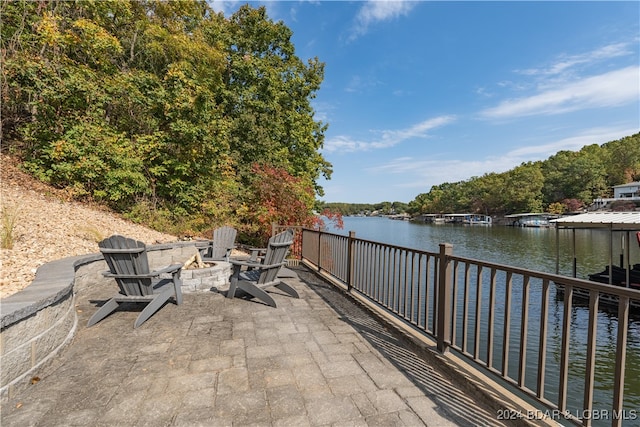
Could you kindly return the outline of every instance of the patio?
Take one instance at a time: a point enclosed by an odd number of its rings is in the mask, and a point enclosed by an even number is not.
[[[96,286],[79,294],[76,300],[79,328],[74,341],[27,391],[2,404],[2,426],[47,425],[195,425],[218,426],[234,425],[313,426],[329,425],[440,426],[467,425],[502,425],[491,403],[468,383],[450,378],[432,366],[399,334],[383,325],[357,304],[304,267],[295,267],[300,279],[286,279],[301,295],[300,300],[273,292],[279,308],[274,309],[259,302],[225,298],[221,292],[185,294],[183,306],[168,304],[138,329],[131,328],[138,309],[117,311],[92,328],[83,327],[96,309],[95,302],[109,297],[114,290]]]

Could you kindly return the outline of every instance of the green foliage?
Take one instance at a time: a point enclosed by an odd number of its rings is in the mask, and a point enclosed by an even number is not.
[[[179,234],[194,234],[220,224],[254,220],[243,214],[256,202],[264,203],[252,166],[258,159],[266,170],[271,167],[288,174],[299,185],[322,194],[316,182],[320,175],[329,176],[332,168],[320,154],[326,125],[316,120],[310,103],[323,79],[323,64],[314,58],[305,63],[296,56],[289,29],[282,23],[269,20],[264,8],[242,7],[228,19],[212,10],[205,1],[148,2],[130,1],[66,1],[34,2],[26,1],[2,1],[2,45],[3,53],[2,106],[3,148],[20,157],[26,170],[57,187],[69,189],[76,197],[100,201],[136,220]],[[310,216],[309,193],[294,192]],[[246,226],[257,228],[266,224],[258,222]]]
[[[635,181],[640,181],[640,133],[614,141],[608,142],[602,146],[608,184],[613,186]]]
[[[407,212],[409,208],[408,204],[399,201],[391,202],[386,201],[381,203],[371,204],[345,203],[337,202],[325,203],[327,202],[317,202],[315,209],[317,211],[327,210],[333,214],[346,215],[368,215],[375,212],[378,214],[383,215],[398,214]]]
[[[548,206],[547,211],[552,214],[558,214],[556,215],[564,214],[565,212],[565,208],[563,204],[559,202],[553,202]]]
[[[502,211],[508,213],[543,212],[543,207],[542,192],[545,180],[543,172],[541,168],[541,163],[525,163],[503,174],[506,179],[506,184],[501,190],[504,203]]]
[[[544,202],[549,203],[563,199],[574,198],[580,200],[584,203],[589,203],[595,198],[605,196],[609,191],[606,179],[606,171],[603,159],[602,149],[596,145],[585,147],[578,152],[561,151],[547,160],[542,167],[545,178],[545,182],[543,190]]]
[[[560,151],[545,161],[525,163],[504,173],[492,173],[455,183],[445,183],[433,186],[429,192],[420,194],[409,203],[409,211],[413,214],[428,213],[457,213],[468,212],[495,215],[530,212],[541,212],[545,210],[552,213],[574,212],[592,203],[593,199],[612,196],[610,187],[640,179],[640,133],[601,145],[589,145],[576,152],[568,151]]]
[[[229,24],[222,36],[226,38],[226,55],[229,59],[224,78],[225,82],[224,91],[221,96],[225,116],[230,122],[230,147],[238,166],[240,175],[247,177],[251,174],[251,165],[256,159],[284,169],[295,176],[307,178],[314,183],[319,174],[329,177],[331,172],[330,166],[317,151],[323,144],[326,125],[313,119],[313,111],[309,102],[319,89],[324,73],[324,66],[316,59],[309,60],[306,66],[294,53],[294,47],[290,39],[293,33],[282,23],[273,23],[267,20],[265,8],[253,9],[245,4],[232,16]]]

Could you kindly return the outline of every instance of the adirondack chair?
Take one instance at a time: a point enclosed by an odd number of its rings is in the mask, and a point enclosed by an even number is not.
[[[198,248],[199,249],[203,262],[220,261],[228,261],[232,251],[235,247],[235,240],[237,235],[237,231],[235,228],[228,226],[224,226],[215,229],[213,232],[213,239],[207,243],[205,247]]]
[[[288,241],[293,241],[294,233],[292,229],[289,229],[284,232],[279,233],[275,235],[270,238],[270,242],[278,243]],[[268,248],[251,248],[250,251],[251,251],[250,260],[254,262],[261,262]],[[296,273],[286,267],[283,266],[279,271],[277,275],[278,278],[296,278],[298,277]],[[285,259],[288,254],[289,250],[287,250],[287,254],[285,254]]]
[[[119,293],[105,303],[89,320],[87,326],[89,327],[97,323],[116,310],[121,303],[130,302],[147,304],[134,323],[134,328],[138,327],[148,319],[173,296],[177,305],[182,304],[181,284],[180,275],[183,264],[175,264],[159,270],[150,272],[145,243],[118,235],[114,235],[99,242],[99,248],[110,270],[102,274],[106,277],[114,278],[119,288]],[[167,276],[171,273],[171,278],[160,278],[161,274]]]
[[[299,298],[297,291],[290,286],[279,279],[278,274],[281,269],[286,263],[285,258],[293,241],[293,230],[288,230],[274,236],[270,239],[264,255],[260,261],[252,260],[238,260],[232,259],[229,261],[233,267],[233,273],[231,277],[229,290],[227,294],[227,298],[234,298],[237,288],[256,298],[261,300],[270,306],[276,307],[276,301],[263,289],[269,287],[274,286],[295,298]],[[246,267],[247,269],[243,271],[241,267]]]

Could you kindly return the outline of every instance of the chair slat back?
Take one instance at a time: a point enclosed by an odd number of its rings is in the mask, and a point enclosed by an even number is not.
[[[237,234],[237,230],[235,228],[228,226],[224,226],[216,229],[213,232],[212,249],[211,258],[216,259],[224,259],[227,255],[227,250],[234,246]]]
[[[282,263],[285,259],[293,242],[294,235],[293,230],[289,229],[270,237],[269,241],[263,262],[264,265],[277,264]],[[273,268],[262,269],[261,275],[258,281],[258,284],[268,283],[274,281],[281,267],[275,267]]]
[[[99,247],[108,266],[112,274],[123,275],[142,275],[150,273],[145,243],[118,235],[114,235],[99,242]],[[153,294],[153,291],[151,278],[146,277],[115,278],[121,292],[126,295],[133,295],[140,296]]]

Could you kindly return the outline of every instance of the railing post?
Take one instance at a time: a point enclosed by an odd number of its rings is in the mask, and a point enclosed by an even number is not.
[[[448,352],[448,347],[450,343],[450,333],[451,305],[452,297],[450,292],[452,288],[451,266],[451,262],[448,257],[452,255],[453,251],[453,245],[449,243],[443,243],[439,245],[440,249],[438,267],[439,265],[438,278],[438,292],[436,304],[437,316],[437,327],[436,331],[437,337],[437,348],[439,352],[444,353]]]
[[[318,267],[318,272],[320,272],[322,268],[321,265],[322,256],[321,255],[321,243],[322,231],[318,230],[318,262],[317,269]]]
[[[349,231],[348,240],[347,266],[347,286],[348,292],[351,292],[352,287],[352,283],[353,265],[354,260],[353,257],[353,240],[355,237],[355,231]]]

